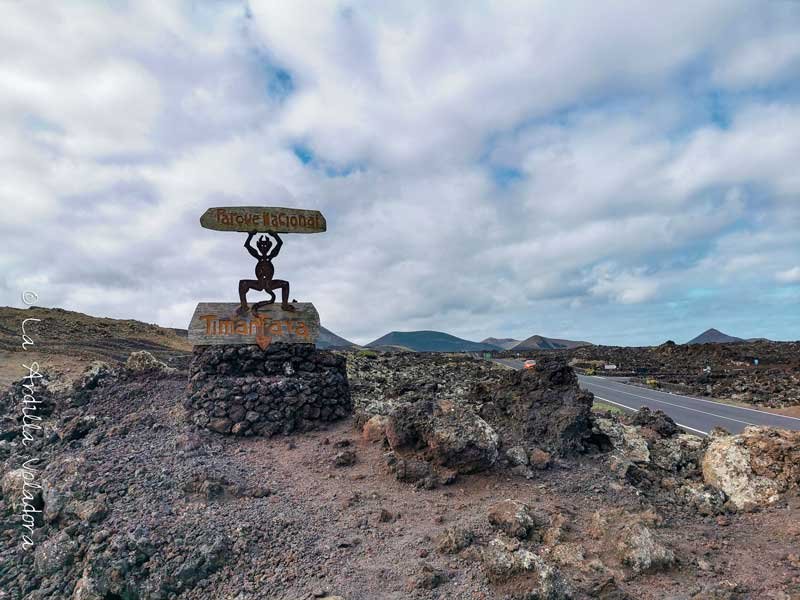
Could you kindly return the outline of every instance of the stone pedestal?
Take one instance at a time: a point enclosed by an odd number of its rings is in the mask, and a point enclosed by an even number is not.
[[[346,372],[345,358],[328,351],[317,350],[313,344],[273,342],[264,351],[257,345],[199,345],[194,347],[185,406],[190,411],[190,419],[198,425],[223,434],[268,436],[315,429],[322,424],[348,416],[353,410]]]

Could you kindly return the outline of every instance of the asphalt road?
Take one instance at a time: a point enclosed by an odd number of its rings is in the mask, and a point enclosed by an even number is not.
[[[788,417],[754,409],[735,406],[707,399],[697,398],[664,392],[627,384],[606,377],[578,375],[580,386],[593,393],[597,399],[635,412],[643,406],[664,411],[678,424],[688,431],[700,434],[706,434],[715,426],[720,426],[736,434],[749,425],[764,425],[796,430],[800,430],[800,418]],[[519,369],[523,366],[523,361],[510,359],[498,359],[497,362]]]

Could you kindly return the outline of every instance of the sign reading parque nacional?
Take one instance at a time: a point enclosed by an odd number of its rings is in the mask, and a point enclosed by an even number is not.
[[[220,231],[250,232],[251,231],[285,233],[316,233],[325,232],[327,227],[325,218],[319,211],[315,210],[275,207],[215,207],[207,210],[200,219],[201,226],[205,228]]]

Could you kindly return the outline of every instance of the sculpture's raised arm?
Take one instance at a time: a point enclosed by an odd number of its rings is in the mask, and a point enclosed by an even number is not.
[[[258,260],[260,260],[261,256],[256,249],[253,248],[251,244],[252,238],[258,233],[254,230],[248,233],[248,236],[244,244],[244,246],[252,256]]]
[[[272,259],[276,257],[279,253],[281,249],[283,244],[282,240],[278,234],[274,232],[270,232],[273,237],[275,238],[276,242],[275,246],[269,254],[269,258]]]

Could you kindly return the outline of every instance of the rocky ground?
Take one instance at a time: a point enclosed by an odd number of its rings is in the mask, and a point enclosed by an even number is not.
[[[634,382],[654,384],[669,390],[697,396],[708,396],[720,399],[772,408],[780,408],[800,406],[800,342],[783,342],[756,341],[740,343],[680,345],[670,342],[655,347],[633,347],[589,346],[571,350],[528,352],[529,357],[560,355],[577,367],[586,369],[594,368],[602,372],[604,364],[610,363],[618,367],[614,374],[633,377]],[[705,367],[710,367],[710,373],[705,372]],[[513,351],[505,353],[515,355]]]
[[[42,383],[34,390],[41,403],[42,433],[26,448],[18,416],[25,389],[16,384],[1,401],[0,459],[3,463],[0,539],[0,598],[97,600],[132,599],[307,599],[561,598],[800,599],[800,439],[793,433],[755,429],[736,437],[717,432],[709,441],[682,434],[665,414],[641,412],[628,421],[591,411],[591,396],[577,388],[572,370],[559,361],[543,361],[536,371],[514,372],[463,357],[353,353],[347,359],[356,414],[321,431],[265,439],[232,437],[194,428],[182,407],[188,373],[139,354],[120,367],[95,364],[73,384]],[[23,549],[20,515],[26,504],[36,511],[35,548]],[[30,456],[40,457],[39,472],[19,470]]]

